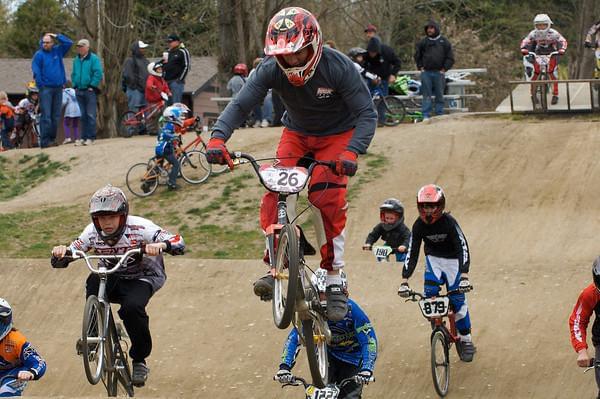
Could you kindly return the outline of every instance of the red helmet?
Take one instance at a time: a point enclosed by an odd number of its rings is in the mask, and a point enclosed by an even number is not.
[[[248,68],[246,64],[240,63],[238,64],[236,64],[233,68],[233,73],[241,75],[245,77],[248,75]]]
[[[302,86],[311,78],[315,71],[322,54],[323,42],[320,27],[315,17],[308,11],[299,7],[287,7],[276,13],[269,23],[266,34],[264,51],[266,55],[275,56],[278,64],[286,75],[290,83],[295,86]],[[309,54],[304,65],[293,67],[287,64],[282,56],[298,52],[308,46]]]
[[[436,222],[442,216],[445,206],[445,195],[441,187],[434,184],[430,184],[420,188],[417,195],[417,206],[420,217],[426,224],[431,224]],[[429,205],[427,210],[425,205]]]

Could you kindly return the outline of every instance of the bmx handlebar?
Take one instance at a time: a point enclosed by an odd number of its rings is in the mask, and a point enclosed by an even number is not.
[[[91,272],[97,274],[106,274],[106,275],[114,273],[119,270],[128,258],[134,255],[140,254],[144,254],[144,247],[129,250],[125,253],[121,255],[87,255],[85,252],[78,250],[73,251],[70,256],[71,256],[73,260],[82,259],[85,261],[86,265]],[[95,267],[91,264],[90,259],[109,260],[118,260],[115,266],[109,269],[103,266],[99,266]]]

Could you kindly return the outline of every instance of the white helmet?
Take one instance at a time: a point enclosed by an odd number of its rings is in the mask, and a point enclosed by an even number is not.
[[[159,70],[158,69],[163,67],[163,66],[162,62],[158,61],[160,62],[152,62],[147,65],[147,70],[150,75],[161,77],[162,75],[162,73],[157,71]]]
[[[317,289],[321,293],[325,293],[327,284],[327,270],[320,268],[318,268],[311,277],[311,282]],[[347,293],[347,280],[345,272],[342,270],[340,270],[339,273],[342,280],[342,285],[343,291]]]
[[[550,18],[547,14],[537,14],[534,19],[534,26],[537,31],[545,33],[549,30],[552,24],[552,20]],[[538,29],[536,26],[540,24],[545,24],[547,27],[544,29]]]
[[[9,303],[4,299],[0,297],[0,340],[4,338],[11,330],[13,325],[12,320],[12,309]]]

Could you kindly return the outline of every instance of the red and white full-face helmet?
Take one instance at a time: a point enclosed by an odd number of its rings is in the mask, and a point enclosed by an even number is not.
[[[299,7],[287,7],[275,14],[269,23],[266,34],[264,51],[266,55],[275,56],[278,64],[286,75],[290,83],[295,86],[303,86],[313,76],[322,54],[323,44],[321,29],[315,17],[308,11]],[[301,66],[289,66],[281,56],[293,54],[308,47],[309,53],[305,63]]]
[[[445,196],[442,188],[434,184],[431,184],[424,186],[418,191],[417,198],[417,205],[420,217],[425,224],[432,224],[439,220],[442,215],[445,208]]]

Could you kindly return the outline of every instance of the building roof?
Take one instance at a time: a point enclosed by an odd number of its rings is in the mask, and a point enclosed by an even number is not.
[[[0,58],[0,89],[10,94],[21,94],[25,92],[27,82],[32,80],[31,59],[15,58]],[[216,75],[218,71],[216,57],[191,57],[191,68],[186,80],[185,92],[194,94],[200,89]],[[65,58],[64,62],[68,78],[70,77],[72,64],[72,58]]]

